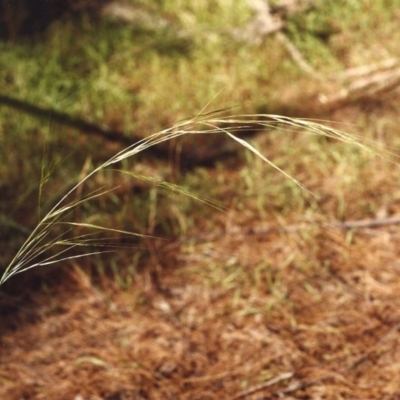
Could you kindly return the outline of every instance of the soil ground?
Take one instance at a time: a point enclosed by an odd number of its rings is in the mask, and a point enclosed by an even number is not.
[[[94,283],[87,271],[77,264],[65,266],[58,278],[36,288],[20,286],[21,295],[1,293],[2,321],[0,343],[0,398],[9,400],[32,399],[88,400],[201,399],[400,399],[400,296],[399,227],[393,224],[349,230],[317,223],[299,223],[299,215],[289,214],[261,219],[254,214],[230,211],[215,222],[218,229],[207,233],[200,225],[185,242],[161,245],[127,289],[111,278]],[[391,217],[399,214],[399,204],[394,200],[386,205]],[[354,108],[343,109],[343,115],[354,113]],[[370,190],[371,199],[377,194]]]

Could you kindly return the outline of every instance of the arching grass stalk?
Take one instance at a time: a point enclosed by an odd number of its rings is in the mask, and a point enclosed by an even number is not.
[[[301,130],[309,134],[323,136],[361,147],[394,162],[396,157],[391,153],[384,151],[373,142],[336,130],[314,121],[275,115],[254,115],[218,116],[218,113],[209,113],[204,115],[200,115],[193,119],[181,122],[175,126],[161,131],[130,146],[119,152],[89,173],[62,197],[48,213],[43,217],[24,243],[1,276],[0,286],[14,275],[30,269],[74,258],[84,257],[104,252],[98,251],[75,255],[68,255],[69,250],[79,247],[95,245],[99,247],[110,246],[102,239],[96,238],[95,232],[103,231],[143,237],[146,235],[84,223],[68,221],[68,217],[78,207],[113,190],[99,190],[68,202],[78,188],[97,173],[160,143],[185,135],[206,134],[226,134],[274,168],[303,188],[302,184],[282,170],[250,144],[236,135],[244,131],[257,129],[261,130],[282,128],[286,130]],[[130,174],[135,177],[146,180],[173,191],[176,191],[212,205],[218,205],[209,200],[193,194],[182,188],[164,181],[159,181],[154,178]],[[71,239],[67,237],[74,227],[79,227],[92,230],[93,232],[77,236]],[[61,246],[62,250],[56,251],[52,256],[44,257],[45,253],[57,246]],[[55,227],[63,228],[62,233],[52,237],[51,233]],[[45,259],[37,261],[41,256]]]

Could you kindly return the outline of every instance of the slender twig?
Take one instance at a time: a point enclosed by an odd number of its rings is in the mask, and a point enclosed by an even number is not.
[[[385,342],[397,332],[400,330],[400,322],[398,322],[384,335],[361,356],[357,357],[351,364],[345,367],[340,369],[339,372],[332,372],[322,376],[315,378],[309,380],[303,381],[292,382],[289,386],[282,390],[278,390],[272,393],[273,395],[280,396],[302,389],[304,389],[322,381],[333,378],[338,376],[338,373],[347,373],[366,360],[367,360],[369,355],[374,351],[375,351]]]
[[[338,229],[343,230],[360,229],[375,228],[383,226],[396,225],[400,225],[400,217],[389,217],[387,218],[357,220],[353,220],[341,222],[321,223],[315,221],[305,222],[298,224],[293,224],[281,226],[274,226],[252,227],[245,228],[239,227],[233,227],[228,230],[215,233],[211,233],[202,235],[198,235],[195,237],[187,236],[179,238],[178,240],[171,245],[167,246],[169,251],[170,246],[176,247],[175,246],[189,241],[204,242],[208,242],[213,241],[225,236],[261,235],[265,235],[275,233],[289,233],[311,229],[317,227],[328,229]]]
[[[357,366],[365,361],[372,352],[377,350],[379,346],[383,344],[384,343],[397,332],[400,330],[400,322],[396,324],[383,336],[372,346],[362,355],[355,359],[350,365],[350,366],[343,368],[342,372],[345,372]]]
[[[349,229],[370,228],[391,225],[396,225],[400,224],[400,217],[389,217],[387,218],[368,219],[362,220],[357,220],[341,222],[337,222],[323,225],[324,227],[331,228],[337,228],[345,230]]]
[[[315,79],[321,81],[325,81],[328,79],[320,73],[309,64],[305,58],[301,53],[285,34],[281,32],[276,32],[276,38],[281,42],[292,59],[301,70]]]
[[[244,390],[235,396],[230,399],[233,400],[237,400],[247,396],[255,393],[275,384],[281,382],[279,381],[290,379],[294,376],[294,372],[287,372],[279,375],[267,381],[255,386],[249,388]]]

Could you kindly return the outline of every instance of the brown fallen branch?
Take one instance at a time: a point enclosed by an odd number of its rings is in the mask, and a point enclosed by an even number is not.
[[[121,132],[107,129],[79,118],[73,117],[65,113],[51,109],[42,108],[25,101],[20,100],[9,96],[0,95],[0,104],[28,114],[37,118],[45,118],[61,124],[78,130],[86,134],[97,136],[109,141],[119,143],[124,146],[130,145],[134,142],[135,138],[126,136]]]
[[[165,160],[174,161],[174,165],[189,169],[200,165],[204,166],[211,165],[222,158],[236,153],[236,151],[240,146],[221,135],[214,135],[212,136],[208,135],[205,139],[198,138],[196,148],[187,146],[183,152],[181,148],[174,148],[172,142],[168,143],[160,143],[159,145],[150,147],[146,152],[156,158]],[[134,135],[128,136],[120,131],[108,129],[80,118],[73,117],[65,113],[52,109],[39,107],[26,101],[19,100],[10,96],[0,95],[0,105],[6,106],[40,119],[50,120],[65,126],[70,127],[79,131],[86,135],[96,136],[110,142],[120,144],[122,148],[130,146],[136,142],[142,140],[144,136]],[[249,123],[249,130],[240,134],[250,136],[255,135],[259,129],[255,123],[254,128]],[[185,143],[184,137],[180,143]]]
[[[387,70],[398,67],[399,61],[397,58],[389,58],[375,63],[347,69],[340,73],[329,77],[329,79],[333,79],[350,82],[354,79],[356,79],[362,76],[369,76],[372,74],[377,73],[384,70]]]
[[[205,242],[210,242],[225,236],[237,236],[260,235],[265,235],[275,233],[291,233],[311,229],[317,227],[327,229],[338,229],[342,230],[363,229],[374,228],[392,225],[400,225],[400,217],[391,217],[387,218],[383,218],[359,220],[353,220],[341,222],[319,223],[314,221],[282,226],[271,226],[243,228],[239,227],[234,227],[223,232],[213,233],[203,235],[199,235],[195,237],[182,237],[172,244],[166,246],[165,251],[169,251],[170,249],[188,241]]]
[[[368,228],[373,228],[390,225],[396,225],[400,224],[400,217],[389,217],[387,218],[368,219],[362,220],[356,220],[352,221],[338,222],[327,224],[323,224],[322,227],[329,228],[337,228],[345,230],[353,229]]]
[[[300,224],[296,224],[284,226],[250,228],[245,231],[235,228],[226,232],[225,235],[250,234],[266,234],[276,232],[294,232],[317,227],[328,229],[339,229],[344,230],[373,228],[390,225],[400,225],[400,217],[391,217],[389,218],[357,220],[353,220],[341,222],[323,223],[321,224],[314,222]]]
[[[390,69],[377,70],[374,71],[375,64],[371,66],[365,66],[354,70],[350,73],[346,74],[346,72],[338,76],[338,80],[343,76],[348,80],[352,77],[353,79],[341,89],[335,93],[327,95],[319,95],[320,104],[329,105],[352,101],[371,96],[394,89],[400,85],[400,68],[397,61],[394,65],[398,67],[393,69],[393,59],[388,59],[384,65],[390,65]],[[357,77],[352,73],[357,69],[361,74]]]

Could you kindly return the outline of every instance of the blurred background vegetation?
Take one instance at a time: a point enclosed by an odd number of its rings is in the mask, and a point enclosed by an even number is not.
[[[350,398],[399,398],[398,318],[400,175],[398,165],[376,155],[387,149],[397,154],[400,146],[400,0],[0,0],[0,275],[40,220],[76,183],[122,149],[183,120],[222,109],[227,115],[268,113],[313,119],[351,134],[355,142],[374,145],[373,152],[300,129],[255,129],[251,116],[243,137],[274,163],[304,185],[306,191],[254,155],[219,135],[190,135],[149,149],[114,166],[127,174],[106,167],[72,192],[69,202],[103,190],[108,193],[85,202],[67,216],[69,220],[148,235],[139,239],[113,231],[102,232],[97,242],[106,241],[115,252],[73,259],[13,277],[0,287],[0,399],[86,398],[124,399],[285,397],[337,399]],[[36,246],[84,234],[84,230],[57,225]],[[216,208],[156,184],[157,180],[175,184],[197,196],[205,196],[217,202]],[[68,256],[105,250],[94,246],[73,248]],[[53,257],[52,249],[42,257]]]

